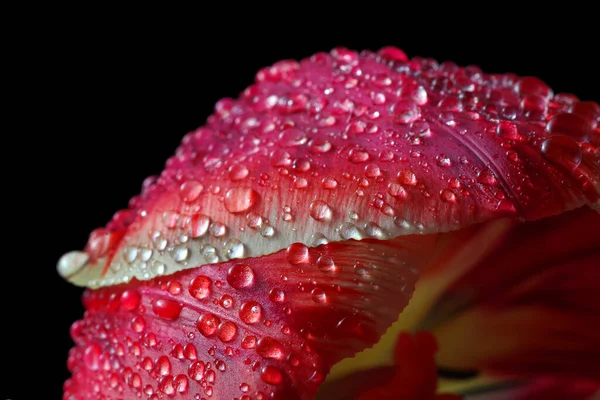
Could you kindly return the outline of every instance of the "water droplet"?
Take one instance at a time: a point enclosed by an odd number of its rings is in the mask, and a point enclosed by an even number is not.
[[[451,203],[455,203],[456,201],[456,196],[454,192],[450,189],[446,188],[441,190],[440,195],[441,199],[446,202]]]
[[[223,223],[219,222],[214,222],[210,224],[209,229],[210,232],[213,237],[218,238],[225,236],[227,228],[226,227]]]
[[[162,251],[166,248],[168,243],[164,236],[163,236],[161,232],[157,231],[155,231],[152,235],[152,242],[157,251]]]
[[[294,128],[289,128],[282,131],[279,136],[280,144],[283,147],[294,147],[302,145],[307,142],[307,138],[304,132],[298,129]]]
[[[514,123],[507,121],[501,121],[496,128],[496,134],[501,137],[510,140],[523,140],[523,137],[519,133],[517,127]]]
[[[123,259],[129,264],[133,263],[137,257],[138,253],[138,249],[137,247],[133,247],[127,246],[123,251]]]
[[[138,291],[134,289],[128,289],[123,292],[120,297],[121,306],[126,310],[129,311],[135,310],[139,305],[141,297]]]
[[[393,183],[388,184],[388,192],[391,196],[401,198],[405,198],[407,197],[407,193],[403,186],[397,183]]]
[[[281,289],[275,288],[270,291],[269,295],[269,299],[273,302],[275,302],[280,303],[285,301],[285,294]]]
[[[438,165],[439,165],[442,167],[450,167],[452,166],[452,162],[450,158],[447,156],[443,154],[440,154],[437,158]]]
[[[171,364],[168,358],[168,357],[163,355],[158,358],[155,363],[156,371],[160,376],[166,376],[170,374],[171,372]]]
[[[247,177],[249,173],[249,170],[244,165],[240,164],[234,164],[236,165],[232,165],[229,169],[229,173],[228,175],[230,180],[235,181],[241,180]]]
[[[263,218],[259,215],[255,213],[248,213],[246,217],[247,225],[252,229],[258,229],[262,227],[263,223]]]
[[[154,260],[153,260],[151,264],[150,269],[151,272],[154,276],[159,275],[164,275],[166,271],[166,267],[164,263]]]
[[[219,339],[223,342],[228,342],[232,341],[235,337],[237,333],[237,326],[232,321],[228,321],[220,324],[218,328],[218,332],[217,335]]]
[[[210,222],[210,218],[208,216],[201,214],[196,214],[191,217],[190,222],[190,236],[193,238],[197,238],[201,237],[207,233]]]
[[[89,259],[89,255],[87,253],[79,251],[72,251],[63,255],[59,260],[57,267],[58,272],[61,277],[66,278],[72,275],[77,272],[82,268],[83,268]]]
[[[284,347],[278,340],[271,337],[262,337],[257,343],[256,350],[258,355],[264,358],[270,359],[283,360],[286,356]]]
[[[411,169],[407,168],[398,173],[397,178],[398,176],[398,181],[403,185],[411,186],[415,186],[417,182],[417,180],[416,176]]]
[[[369,223],[365,224],[364,230],[368,236],[380,239],[385,239],[385,234],[381,227],[377,224],[373,222],[367,222]]]
[[[251,335],[252,336],[247,336],[242,340],[241,347],[244,349],[251,349],[256,347],[256,343],[257,341],[256,337]]]
[[[164,319],[171,320],[176,320],[179,316],[182,309],[182,305],[176,301],[168,299],[158,299],[153,302],[152,307],[153,312],[158,316]]]
[[[198,382],[200,382],[204,377],[205,368],[205,364],[201,361],[194,361],[189,365],[188,372],[189,377],[194,380]]]
[[[585,119],[575,114],[568,114],[564,113],[554,116],[546,125],[546,131],[552,134],[562,134],[571,136],[576,139],[581,140],[588,140],[591,136],[593,132],[591,124]]]
[[[317,303],[326,303],[327,301],[327,296],[325,292],[321,289],[317,288],[314,288],[311,293],[313,301]]]
[[[310,203],[309,213],[312,218],[318,221],[330,220],[332,216],[332,211],[328,204],[322,200],[315,200]]]
[[[179,376],[178,374],[174,381],[176,392],[182,394],[187,393],[188,387],[188,380],[186,376],[181,374]]]
[[[362,236],[358,228],[353,224],[349,222],[345,222],[339,227],[338,232],[341,238],[345,240],[353,239],[356,240],[361,240]]]
[[[321,186],[325,189],[332,190],[336,188],[337,188],[338,184],[337,180],[335,178],[329,177],[325,177],[327,178],[323,178]]]
[[[268,225],[267,225],[260,232],[263,237],[271,237],[275,234],[275,230],[272,226]]]
[[[162,220],[163,220],[165,226],[169,229],[173,229],[177,227],[179,221],[180,215],[178,212],[172,211],[165,211],[162,216]]]
[[[323,234],[319,232],[314,232],[316,233],[312,234],[310,240],[311,246],[315,247],[328,244],[328,239]]]
[[[254,284],[255,278],[254,272],[252,268],[248,265],[244,264],[236,264],[230,268],[227,275],[227,281],[233,288],[238,289],[246,288],[250,287]]]
[[[349,152],[349,160],[354,163],[360,163],[368,161],[370,157],[369,153],[363,148],[352,148]]]
[[[86,367],[90,370],[95,371],[100,368],[100,358],[102,354],[102,350],[98,344],[94,343],[94,344],[89,345],[85,348],[83,356],[83,360]]]
[[[225,207],[229,212],[233,213],[237,213],[244,212],[248,210],[254,206],[259,198],[258,193],[254,189],[250,188],[233,188],[228,190],[225,196],[224,203]]]
[[[217,251],[215,247],[207,244],[208,245],[203,245],[200,250],[200,253],[208,263],[215,263],[219,262],[219,257],[217,253]]]
[[[580,147],[574,139],[569,136],[563,135],[552,135],[541,144],[541,153],[547,160],[568,170],[574,170],[579,166],[582,160],[582,152]]]
[[[223,251],[226,257],[229,259],[243,258],[245,251],[245,247],[243,243],[239,240],[234,238],[229,238],[231,239],[226,240],[223,246]]]
[[[417,120],[413,122],[412,122],[409,129],[409,133],[414,136],[421,137],[427,137],[431,136],[430,125],[426,122],[421,120]]]
[[[210,313],[206,313],[201,316],[198,320],[196,325],[198,329],[203,336],[208,337],[212,336],[215,334],[220,323],[220,319],[215,315]]]
[[[249,301],[244,303],[243,303],[240,309],[239,313],[240,319],[244,322],[248,324],[253,324],[259,322],[262,318],[262,308],[260,304],[255,301]]]
[[[262,369],[261,373],[261,377],[262,381],[268,384],[273,385],[280,385],[283,381],[283,375],[281,371],[277,368],[273,366],[267,366]]]
[[[173,280],[167,282],[167,290],[170,294],[175,296],[180,294],[182,289],[182,288],[181,284],[177,281],[173,281]]]
[[[140,261],[145,262],[149,261],[152,256],[153,252],[154,251],[145,247],[141,247],[138,252],[137,257]]]
[[[309,251],[307,247],[303,244],[298,242],[299,243],[294,243],[289,246],[286,250],[286,258],[290,264],[294,265],[308,263],[309,261]]]
[[[207,298],[210,294],[210,287],[212,283],[211,279],[205,276],[197,276],[191,281],[188,289],[190,294],[196,299],[201,300]]]
[[[314,153],[325,153],[329,152],[332,148],[332,144],[327,140],[322,138],[314,138],[316,139],[311,139],[308,144],[309,148],[310,151]]]
[[[392,107],[392,114],[395,122],[399,124],[409,124],[419,119],[421,115],[420,109],[416,103],[412,100],[408,99],[403,99],[398,102]]]
[[[183,263],[187,261],[189,259],[190,255],[190,251],[187,246],[183,245],[179,245],[174,248],[172,252],[173,257],[175,261],[179,263]]]
[[[180,187],[179,193],[182,200],[187,203],[191,203],[198,199],[198,198],[204,189],[203,185],[198,182],[199,181],[194,180],[190,180],[183,183]]]
[[[330,256],[326,255],[321,255],[317,260],[317,265],[319,269],[323,272],[327,274],[331,274],[336,272],[337,268],[335,264],[333,259]]]
[[[380,176],[381,175],[381,171],[379,167],[375,164],[368,164],[365,168],[365,176],[366,176],[370,178],[375,178]]]
[[[484,184],[491,185],[496,185],[497,181],[494,175],[489,169],[486,169],[479,172],[477,177],[477,181]]]

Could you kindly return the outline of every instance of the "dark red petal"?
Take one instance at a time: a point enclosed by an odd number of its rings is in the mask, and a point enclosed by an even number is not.
[[[291,245],[288,249],[267,256],[190,269],[161,278],[87,291],[83,301],[87,309],[84,319],[73,324],[72,335],[76,345],[68,357],[73,376],[66,385],[65,398],[87,399],[148,397],[154,394],[168,398],[178,393],[209,398],[240,398],[245,395],[255,398],[307,399],[312,398],[332,365],[341,359],[375,343],[407,303],[419,268],[431,252],[436,236],[407,237],[388,241],[368,240],[329,244],[311,248],[301,245]]]
[[[600,215],[589,208],[582,208],[540,221],[523,223],[515,226],[498,248],[483,258],[465,274],[446,290],[444,295],[440,297],[422,326],[434,330],[440,344],[438,361],[445,367],[464,369],[477,369],[496,374],[524,376],[543,374],[580,377],[600,380],[600,371],[596,366],[600,356],[600,336],[593,327],[600,326]]]

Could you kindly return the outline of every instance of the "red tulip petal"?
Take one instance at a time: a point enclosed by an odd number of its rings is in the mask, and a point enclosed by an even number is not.
[[[600,208],[600,159],[597,145],[597,106],[579,102],[572,96],[556,95],[537,78],[485,74],[475,67],[463,68],[418,57],[409,61],[388,47],[377,54],[366,52],[359,54],[346,49],[335,49],[329,54],[317,54],[300,62],[282,61],[257,73],[256,83],[245,90],[237,100],[225,99],[218,102],[206,125],[187,135],[159,178],[148,178],[139,197],[132,198],[129,209],[117,213],[107,227],[93,232],[86,247],[87,257],[70,255],[61,262],[59,270],[73,283],[94,287],[116,284],[135,278],[143,280],[208,263],[272,254],[297,241],[311,246],[320,244],[324,237],[330,241],[367,238],[384,239],[412,233],[429,233],[457,229],[503,216],[530,220],[546,217],[587,204]]]
[[[185,393],[191,398],[197,393],[202,397],[227,398],[272,398],[311,398],[334,363],[376,342],[408,301],[418,269],[431,252],[435,237],[408,237],[387,241],[368,240],[329,244],[313,248],[298,244],[271,255],[182,271],[167,277],[121,285],[86,292],[84,303],[87,309],[84,319],[73,324],[72,335],[76,345],[68,358],[73,375],[66,385],[65,399],[117,398]]]
[[[482,369],[491,373],[523,376],[543,373],[600,379],[600,370],[596,368],[600,355],[600,336],[593,327],[600,325],[600,215],[589,209],[583,208],[541,221],[519,224],[498,248],[482,260],[446,291],[434,307],[429,318],[421,325],[435,330],[440,346],[438,360],[445,367],[469,369]]]

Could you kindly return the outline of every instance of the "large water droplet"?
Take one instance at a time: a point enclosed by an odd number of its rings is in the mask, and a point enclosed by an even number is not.
[[[220,323],[220,319],[212,313],[206,313],[201,316],[198,320],[196,325],[201,334],[207,337],[213,336],[216,332]]]
[[[249,171],[247,167],[241,164],[234,164],[236,165],[232,165],[229,169],[229,179],[233,181],[236,181],[241,180],[247,177],[249,173]]]
[[[300,264],[309,263],[309,251],[307,247],[303,243],[299,243],[294,243],[288,246],[286,250],[286,258],[290,264],[296,265]]]
[[[225,196],[224,203],[225,207],[229,212],[234,213],[238,213],[246,211],[253,207],[256,203],[259,198],[258,193],[254,189],[250,188],[233,188],[228,190]]]
[[[243,303],[240,309],[239,313],[240,319],[244,322],[248,324],[253,324],[259,322],[262,318],[262,307],[258,302],[254,301],[249,301],[244,303]]]
[[[176,320],[179,316],[182,309],[182,305],[176,301],[168,299],[158,299],[153,302],[152,307],[153,312],[160,317],[164,319],[171,320]]]
[[[211,279],[205,276],[196,276],[190,283],[189,288],[189,292],[195,299],[201,300],[207,298],[210,294],[210,288],[212,283]]]
[[[223,252],[228,259],[243,258],[245,251],[245,247],[243,243],[239,240],[234,238],[229,238],[231,239],[226,240],[223,246]]]
[[[283,381],[283,375],[281,371],[277,368],[269,365],[263,368],[261,372],[261,380],[266,383],[272,385],[280,385]]]
[[[331,274],[337,271],[337,268],[334,261],[330,256],[326,255],[321,255],[317,260],[317,265],[319,269],[323,272],[327,274]]]
[[[202,184],[195,180],[190,180],[183,183],[180,187],[180,196],[183,201],[187,203],[191,203],[198,199],[204,188]]]
[[[263,337],[258,341],[256,349],[258,355],[264,358],[270,359],[283,360],[285,357],[285,350],[282,344],[278,340],[271,337]]]
[[[249,265],[243,264],[236,264],[230,268],[227,275],[227,281],[233,288],[238,289],[246,288],[251,287],[254,283],[255,277],[253,269]]]
[[[208,230],[210,222],[210,218],[208,216],[201,214],[196,214],[191,217],[190,222],[190,236],[193,238],[197,238],[201,237],[206,234]]]
[[[564,135],[553,135],[544,141],[541,146],[541,153],[546,159],[554,164],[570,170],[576,169],[580,164],[582,160],[582,154],[581,149],[577,142],[571,137]]]
[[[235,337],[237,333],[237,326],[232,321],[228,321],[220,324],[218,328],[218,332],[217,335],[219,339],[223,342],[228,342],[232,341]]]

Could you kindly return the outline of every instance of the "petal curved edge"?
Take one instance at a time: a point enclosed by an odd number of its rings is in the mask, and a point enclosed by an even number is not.
[[[600,209],[599,106],[592,102],[580,102],[573,95],[556,94],[537,78],[483,73],[478,67],[459,67],[452,63],[438,63],[430,59],[396,57],[401,51],[356,52],[338,47],[329,53],[319,53],[298,62],[284,60],[258,72],[254,83],[236,99],[220,99],[205,126],[187,134],[160,176],[146,179],[141,194],[131,200],[128,209],[118,212],[106,227],[92,232],[84,253],[71,253],[59,263],[59,273],[75,284],[94,288],[136,280],[146,280],[202,265],[273,254],[297,242],[310,246],[352,239],[387,239],[409,234],[443,232],[502,217],[526,220],[543,218],[586,205]]]

